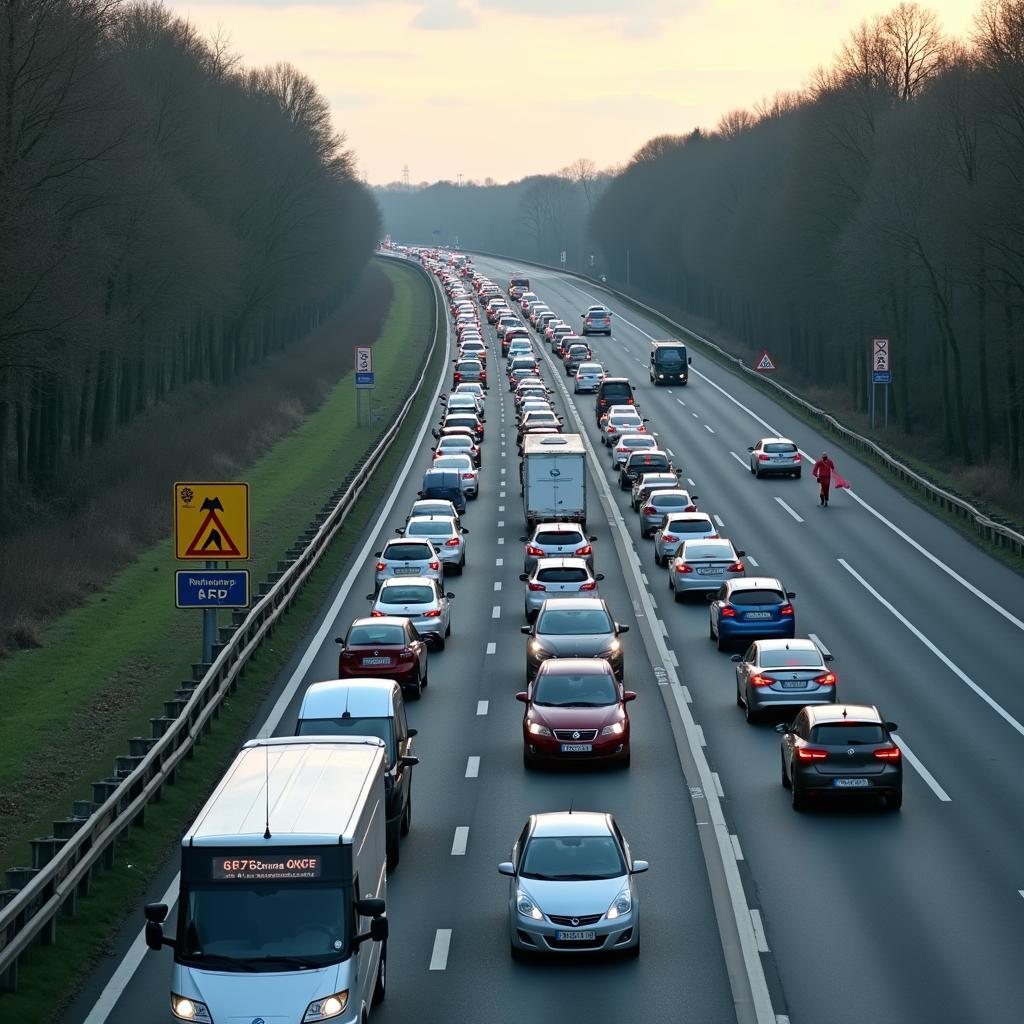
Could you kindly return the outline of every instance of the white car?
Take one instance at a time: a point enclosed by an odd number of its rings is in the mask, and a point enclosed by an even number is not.
[[[467,394],[475,396],[480,402],[481,412],[486,397],[486,393],[481,384],[474,382],[465,382],[458,384],[453,393],[458,395]]]
[[[426,577],[411,577],[385,581],[376,595],[366,595],[372,603],[371,616],[395,616],[409,619],[419,634],[433,644],[439,650],[443,650],[451,631],[450,602],[455,595],[444,591],[440,582]]]
[[[647,433],[644,419],[634,409],[629,412],[617,412],[606,417],[601,428],[601,434],[602,442],[607,446],[614,446],[623,435]]]
[[[612,448],[611,457],[613,470],[618,470],[633,452],[656,449],[658,445],[657,439],[652,434],[625,434],[619,438],[618,443]]]
[[[460,526],[457,520],[443,516],[418,516],[410,518],[405,527],[399,529],[406,539],[429,539],[439,554],[443,570],[459,575],[463,573],[466,562],[466,541],[467,529]]]
[[[472,500],[478,498],[479,486],[479,472],[473,464],[472,458],[467,454],[447,454],[435,459],[433,465],[433,469],[454,469],[459,475],[461,488],[466,498]]]
[[[575,375],[574,394],[596,392],[605,376],[605,372],[602,364],[593,362],[584,362],[579,365]]]
[[[380,551],[375,552],[375,584],[378,588],[386,579],[409,577],[423,577],[441,581],[443,572],[440,554],[432,541],[428,538],[418,538],[414,540],[396,538],[388,541]]]

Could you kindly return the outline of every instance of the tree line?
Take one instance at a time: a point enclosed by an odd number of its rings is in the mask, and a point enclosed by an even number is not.
[[[379,229],[379,213],[369,191],[355,177],[352,155],[331,125],[327,102],[310,79],[288,64],[256,69],[243,66],[225,38],[206,39],[158,3],[127,3],[122,0],[6,0],[0,12],[0,511],[12,516],[55,499],[75,501],[60,488],[69,466],[171,392],[196,382],[229,385],[240,373],[309,331],[337,307],[371,254]]]

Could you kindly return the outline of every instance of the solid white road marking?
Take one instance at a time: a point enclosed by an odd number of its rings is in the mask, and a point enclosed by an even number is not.
[[[479,776],[480,760],[480,756],[468,756],[465,777],[468,778],[476,778]]]
[[[477,703],[477,716],[486,716],[488,713],[489,705],[489,701],[485,700],[479,700]]]
[[[437,929],[429,966],[430,971],[441,971],[446,970],[451,940],[452,929]]]
[[[488,642],[486,649],[486,654],[491,655],[496,654],[496,642]]]
[[[720,777],[718,772],[712,772],[712,777],[717,795],[720,799],[724,799],[724,791],[722,786]]]
[[[735,452],[730,451],[730,455],[746,470],[749,471],[749,464]]]
[[[686,685],[683,685],[681,688],[683,698],[686,704],[692,704],[692,697]]]
[[[500,618],[501,614],[501,610],[500,606],[492,606],[492,619],[496,619]]]
[[[795,520],[801,524],[805,520],[780,497],[776,496],[774,500]]]
[[[736,834],[730,834],[730,840],[733,846],[736,860],[740,861],[744,860],[740,845],[739,839]]]
[[[906,758],[941,802],[952,802],[950,798],[931,773],[911,750],[902,737],[894,736],[892,738]]]
[[[881,604],[930,650],[948,668],[983,700],[1019,734],[1024,736],[1024,726],[996,701],[950,659],[855,570],[841,557],[838,562]]]
[[[764,953],[770,952],[765,933],[760,911],[756,909],[750,909],[750,915],[757,943],[757,948],[759,952]]]
[[[461,856],[465,855],[468,841],[469,826],[458,826],[455,829],[451,852],[451,856]]]

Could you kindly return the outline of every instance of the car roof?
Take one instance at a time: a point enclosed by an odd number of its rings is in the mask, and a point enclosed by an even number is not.
[[[636,456],[647,458],[653,455],[664,455],[667,460],[668,457],[667,452],[657,447],[656,442],[653,447],[645,447],[643,450],[632,453],[629,457],[630,459]],[[619,444],[622,445],[626,441],[639,439],[644,440],[653,439],[653,435],[648,434],[644,435],[625,435],[620,439]]]
[[[607,610],[604,600],[599,597],[565,597],[554,599],[547,599],[543,602],[542,610],[548,610],[548,604],[552,609],[571,610],[579,610],[597,607]]]
[[[821,724],[827,722],[862,721],[881,724],[884,720],[876,706],[870,705],[842,704],[830,704],[828,705],[811,705],[804,708],[809,713],[812,724]]]
[[[690,496],[686,489],[678,488],[655,489],[648,495],[647,502],[653,502],[657,498],[669,495],[686,497],[688,500]]]
[[[779,436],[770,436],[758,439],[762,443],[774,443],[776,442],[794,444],[794,443],[790,438]]]
[[[566,532],[583,532],[581,527],[578,523],[560,522],[539,522],[534,529],[534,533],[543,530],[547,532],[553,531]]]
[[[612,834],[607,814],[602,812],[560,811],[562,812],[545,812],[532,815],[534,825],[531,837],[545,836],[588,835],[598,836]]]
[[[299,713],[299,718],[337,718],[347,714],[356,717],[392,717],[398,684],[394,680],[378,678],[351,678],[353,679],[322,681],[310,685],[304,695]],[[381,623],[381,618],[370,620],[374,623]]]
[[[358,617],[352,621],[349,628],[367,625],[375,625],[404,626],[409,620],[403,616],[365,616],[363,617]]]
[[[389,579],[383,581],[377,595],[378,599],[383,589],[390,589],[394,587],[408,584],[425,585],[434,588],[437,581],[433,577],[415,576],[405,576]]]
[[[581,557],[571,556],[573,557],[551,556],[551,557],[539,557],[534,571],[544,568],[579,568],[588,569],[587,561]]]
[[[541,663],[538,671],[547,675],[566,675],[587,673],[613,675],[613,671],[609,662],[603,658],[552,658]]]
[[[812,640],[804,638],[796,638],[792,639],[762,639],[753,641],[760,651],[782,651],[786,650],[801,651],[813,651],[821,657],[821,651]]]
[[[781,581],[776,578],[755,576],[741,579],[726,581],[731,591],[765,589],[771,589],[785,592]]]
[[[696,538],[683,541],[682,547],[684,548],[689,544],[699,545],[714,544],[727,545],[735,551],[732,541],[728,538],[720,537],[715,538]]]
[[[671,522],[684,521],[691,521],[702,520],[707,522],[712,525],[710,514],[706,512],[696,511],[692,512],[688,512],[668,513]],[[704,538],[707,539],[715,539],[713,538]]]

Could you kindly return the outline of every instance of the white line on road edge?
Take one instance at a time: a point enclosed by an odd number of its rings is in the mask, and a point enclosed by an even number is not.
[[[501,614],[501,610],[500,606],[493,606],[491,615],[492,619],[496,619],[500,618]]]
[[[776,496],[774,499],[793,519],[802,524],[805,520],[780,497]]]
[[[714,783],[716,793],[720,799],[724,799],[724,791],[722,786],[720,777],[718,772],[712,772],[712,776]]]
[[[496,653],[496,642],[488,642],[486,650],[486,654],[491,655]]]
[[[483,716],[488,715],[489,701],[485,700],[479,700],[477,703],[477,710],[476,712],[477,716]]]
[[[731,833],[730,837],[734,850],[735,858],[738,862],[744,860],[738,836]]]
[[[260,739],[269,736],[275,731],[316,656],[320,651],[373,546],[386,518],[390,515],[401,488],[394,487],[383,506],[375,527],[352,564],[353,568],[346,577],[312,640],[262,727],[257,734]],[[144,931],[134,941],[87,1016],[84,1024],[102,1024],[119,1001],[146,954]],[[431,423],[431,415],[427,414],[397,479],[406,479],[414,461],[419,455],[424,437]],[[180,873],[177,873],[162,901],[173,911],[180,883]],[[444,383],[443,374],[438,380],[432,400],[427,404],[432,410],[436,405]],[[449,359],[451,347],[451,323],[447,321],[445,351],[445,360]]]
[[[951,802],[951,799],[931,773],[911,750],[902,737],[892,736],[892,738],[906,758],[941,802]]]
[[[730,451],[730,455],[745,469],[743,470],[749,471],[749,464],[743,459],[735,452]]]
[[[809,633],[808,636],[817,647],[822,654],[827,656],[832,653],[815,633]]]
[[[765,933],[760,911],[756,909],[751,909],[750,914],[755,934],[757,938],[757,947],[759,952],[764,953],[770,952]]]
[[[480,760],[480,756],[468,756],[465,777],[468,778],[476,778],[479,776]]]
[[[927,647],[948,668],[983,700],[1019,734],[1024,736],[1024,726],[1008,712],[950,659],[857,572],[841,557],[838,562],[881,604]]]
[[[429,967],[430,971],[441,971],[446,970],[452,934],[452,929],[437,929],[433,946]]]
[[[469,826],[459,826],[455,829],[451,852],[451,856],[461,856],[465,855],[468,842]]]

